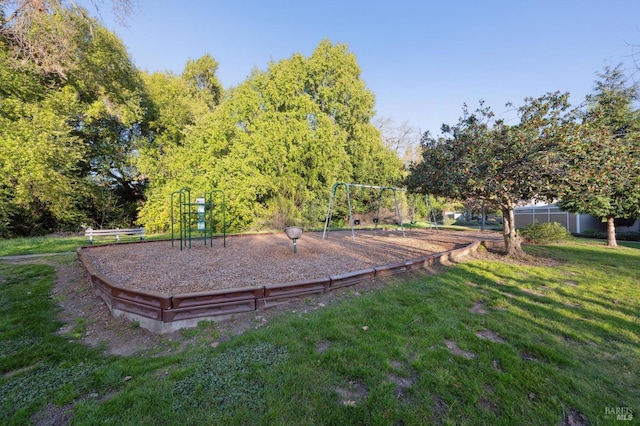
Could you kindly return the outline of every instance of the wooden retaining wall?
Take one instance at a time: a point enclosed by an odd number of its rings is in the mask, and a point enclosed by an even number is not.
[[[221,319],[236,313],[265,309],[293,298],[304,297],[321,294],[360,283],[430,267],[434,265],[463,257],[476,250],[482,242],[476,241],[468,246],[398,263],[317,279],[278,284],[211,291],[169,295],[157,292],[127,288],[121,286],[96,270],[85,252],[92,247],[82,247],[77,250],[78,257],[88,273],[90,282],[95,292],[106,304],[114,316],[125,316],[132,320],[139,321],[141,326],[157,333],[169,332],[181,328],[195,326],[199,320]]]

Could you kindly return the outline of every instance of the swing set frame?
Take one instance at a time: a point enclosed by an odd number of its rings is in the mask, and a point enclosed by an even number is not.
[[[351,203],[350,188],[366,188],[380,190],[378,197],[378,202],[377,215],[374,221],[375,224],[374,231],[377,230],[380,215],[381,199],[385,191],[391,191],[393,194],[397,217],[397,222],[401,229],[403,238],[405,235],[401,211],[400,209],[397,196],[397,191],[405,191],[404,189],[400,188],[353,183],[337,182],[332,187],[328,210],[326,216],[324,229],[322,239],[328,238],[328,232],[335,204],[336,192],[339,187],[343,186],[345,189],[349,215],[349,224],[351,229],[352,239],[355,239],[354,221]]]

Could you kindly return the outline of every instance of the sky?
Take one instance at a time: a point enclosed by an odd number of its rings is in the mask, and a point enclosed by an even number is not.
[[[417,130],[438,135],[441,124],[456,124],[465,103],[473,110],[481,99],[499,116],[514,124],[518,120],[507,104],[522,105],[525,97],[538,97],[548,92],[569,92],[571,103],[578,106],[593,89],[598,73],[621,64],[630,78],[640,78],[634,71],[640,67],[640,0],[489,0],[481,1],[327,0],[323,1],[289,0],[137,0],[125,27],[116,23],[107,2],[100,3],[99,12],[92,6],[86,7],[122,39],[137,67],[148,72],[165,71],[181,74],[186,62],[208,53],[219,63],[218,77],[225,88],[238,85],[255,69],[266,70],[269,62],[288,58],[298,52],[308,57],[324,38],[346,46],[356,57],[361,70],[361,78],[376,97],[377,117],[392,119],[397,126],[406,122]]]

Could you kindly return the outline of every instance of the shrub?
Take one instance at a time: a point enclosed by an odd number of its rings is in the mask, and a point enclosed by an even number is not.
[[[580,234],[574,234],[577,236],[582,238],[607,239],[607,232],[603,231],[599,231],[591,229],[587,229]],[[640,232],[616,232],[616,239],[622,241],[640,241]]]
[[[442,220],[443,227],[444,226],[450,226],[455,224],[456,222],[456,220],[452,218],[448,217],[444,217]]]
[[[553,222],[549,223],[535,223],[528,226],[522,230],[522,235],[528,242],[538,244],[543,244],[559,242],[568,240],[571,235],[567,230],[567,229],[557,222]]]
[[[480,219],[467,220],[463,217],[459,217],[453,224],[459,226],[463,226],[476,228],[480,228],[482,225],[482,220]],[[490,218],[485,221],[485,229],[498,230],[502,230],[502,221],[501,217],[499,221],[494,218]]]
[[[461,215],[454,223],[455,225],[462,226],[476,227],[481,225],[481,222],[478,220],[467,220],[462,216]]]
[[[602,238],[600,237],[606,238],[606,232],[592,229],[587,229],[581,232],[581,234],[577,234],[583,237],[594,238]]]
[[[640,232],[618,232],[617,234],[616,232],[616,237],[618,240],[627,241],[640,241]]]

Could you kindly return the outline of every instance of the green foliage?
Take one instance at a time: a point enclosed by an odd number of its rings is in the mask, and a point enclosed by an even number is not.
[[[476,228],[481,228],[482,224],[482,220],[480,219],[467,220],[461,217],[455,220],[454,225],[458,226],[462,226]],[[502,230],[502,222],[501,218],[490,218],[485,221],[485,229],[492,230]]]
[[[183,72],[182,77],[186,82],[192,97],[201,99],[208,108],[212,111],[220,102],[224,93],[222,85],[216,76],[218,65],[217,61],[207,53],[200,58],[196,60],[188,60]]]
[[[556,222],[552,222],[548,223],[536,223],[528,225],[525,229],[522,230],[522,235],[528,242],[538,244],[546,244],[567,241],[571,236],[571,235],[564,226]]]
[[[138,74],[119,39],[87,15],[83,9],[56,3],[50,8],[20,8],[19,13],[33,14],[27,28],[18,28],[15,20],[4,28],[6,37],[0,41],[0,74],[3,82],[0,94],[0,236],[40,235],[56,230],[78,230],[81,224],[94,226],[131,224],[136,215],[137,204],[142,198],[142,185],[132,160],[138,141],[143,136],[144,95]],[[33,51],[17,49],[21,42],[33,36],[37,38],[29,48],[41,47]],[[44,52],[52,53],[44,60],[38,56]],[[57,34],[48,39],[41,34]],[[64,46],[64,51],[52,52]]]
[[[75,93],[69,87],[58,90],[49,90],[34,102],[27,102],[17,98],[10,98],[0,104],[0,142],[3,148],[0,157],[0,185],[3,204],[6,203],[5,212],[6,229],[11,233],[24,234],[37,234],[50,229],[51,225],[47,220],[64,224],[72,224],[82,220],[82,213],[77,209],[78,193],[84,185],[77,175],[78,163],[84,158],[85,148],[68,123],[70,117],[79,111]],[[16,217],[17,213],[25,216]]]
[[[2,279],[2,305],[0,312],[0,371],[4,378],[0,380],[0,421],[5,424],[12,420],[28,417],[25,413],[44,403],[51,395],[55,395],[66,383],[76,389],[86,387],[87,376],[95,369],[95,365],[78,365],[82,360],[65,339],[54,334],[60,323],[54,320],[55,303],[49,296],[53,283],[55,270],[51,267],[42,265],[10,266],[0,265],[0,275]],[[59,352],[49,349],[57,345],[67,346],[67,350]]]
[[[2,36],[2,40],[7,42],[11,52],[8,62],[15,68],[27,68],[42,76],[55,80],[63,80],[67,78],[70,72],[77,64],[78,41],[80,34],[78,27],[78,19],[89,19],[85,11],[74,4],[68,4],[58,1],[45,1],[38,2],[25,1],[23,2],[5,1],[0,2],[0,32]],[[5,8],[12,12],[5,15]]]
[[[400,181],[403,166],[395,153],[383,145],[379,130],[371,124],[375,99],[362,80],[355,56],[344,46],[323,40],[308,59],[298,54],[254,73],[236,88],[224,91],[216,75],[218,64],[209,54],[187,62],[181,76],[169,73],[139,74],[119,39],[73,3],[45,2],[42,7],[23,7],[1,23],[3,37],[0,41],[0,99],[0,237],[40,235],[59,230],[78,230],[80,226],[111,227],[144,224],[149,231],[167,230],[170,222],[169,201],[171,192],[189,186],[194,196],[217,188],[226,191],[230,230],[278,228],[294,223],[313,227],[322,222],[331,186],[336,180],[387,185]]]
[[[616,241],[640,241],[640,232],[624,232],[616,231]],[[608,237],[608,233],[606,232],[590,229],[586,229],[578,236],[588,238],[602,239],[606,240]]]
[[[507,125],[501,120],[494,120],[494,113],[482,104],[476,112],[470,114],[465,105],[463,116],[455,126],[443,125],[441,137],[433,138],[426,132],[422,139],[423,155],[422,162],[413,165],[405,182],[410,191],[463,200],[483,200],[489,208],[499,209],[503,215],[506,252],[511,255],[521,255],[520,241],[514,226],[513,210],[517,201],[534,198],[550,198],[554,196],[555,186],[562,176],[555,150],[565,139],[571,139],[576,130],[575,112],[571,110],[568,101],[568,94],[550,93],[538,98],[527,98],[524,105],[519,108],[520,122],[516,125]]]
[[[588,107],[583,116],[584,124],[580,137],[567,140],[562,152],[567,169],[566,176],[560,189],[563,209],[573,212],[591,214],[597,217],[605,218],[610,222],[608,240],[609,245],[616,245],[614,218],[635,218],[640,216],[640,125],[639,111],[633,107],[638,95],[638,84],[629,83],[619,66],[614,69],[606,68],[596,85],[594,93],[587,98]]]
[[[36,422],[46,406],[59,407],[85,400],[90,393],[114,396],[124,386],[123,379],[127,374],[142,377],[148,370],[153,372],[172,361],[132,357],[127,359],[106,357],[98,350],[90,348],[70,340],[70,336],[63,336],[56,333],[62,324],[57,319],[58,306],[52,294],[55,277],[54,267],[43,265],[9,265],[0,263],[0,297],[2,301],[0,308],[0,424],[30,424]],[[79,320],[74,329],[74,333],[82,333],[84,320]]]
[[[330,186],[339,180],[378,183],[388,183],[399,180],[402,164],[395,154],[383,146],[379,132],[369,121],[373,115],[373,96],[360,79],[360,70],[353,55],[342,45],[334,45],[325,39],[308,59],[299,54],[276,63],[271,63],[266,71],[255,70],[248,79],[228,93],[214,110],[204,115],[192,114],[177,122],[172,120],[180,115],[168,113],[165,127],[156,125],[156,138],[150,147],[141,151],[139,165],[151,182],[146,203],[140,214],[140,221],[150,230],[168,228],[170,219],[169,207],[170,193],[188,186],[194,195],[216,189],[226,191],[229,227],[232,232],[250,228],[280,228],[292,224],[317,226],[323,220],[322,205],[326,209]],[[164,75],[165,83],[155,85],[154,76],[148,82],[150,92],[163,115],[168,91],[179,102],[191,103],[192,92],[174,77]]]

